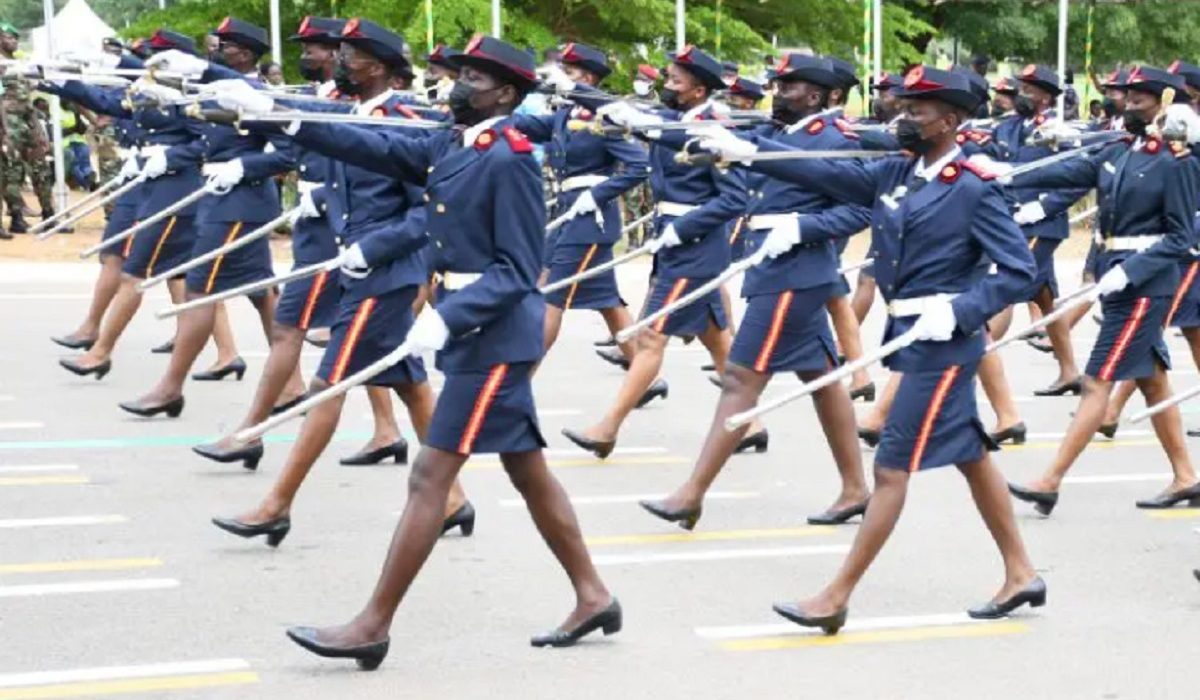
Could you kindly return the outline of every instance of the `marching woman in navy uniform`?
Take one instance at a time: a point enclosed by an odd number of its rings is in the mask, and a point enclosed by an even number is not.
[[[747,196],[738,176],[713,169],[695,168],[675,162],[677,147],[652,142],[650,149],[651,187],[657,201],[657,237],[653,241],[656,271],[643,314],[649,315],[717,276],[731,264],[726,224],[745,212]],[[719,374],[724,368],[732,338],[719,292],[714,290],[703,299],[661,318],[637,337],[637,350],[617,396],[600,422],[584,430],[563,429],[563,434],[575,444],[603,459],[614,449],[622,423],[643,398],[661,368],[667,343],[671,337],[698,337],[708,351]],[[692,121],[715,118],[712,92],[724,89],[721,64],[703,51],[689,46],[679,53],[668,68],[668,79],[662,95],[666,109],[656,114],[640,112],[624,101],[605,104],[610,98],[574,95],[575,101],[625,126],[651,126],[664,120]],[[683,138],[683,131],[661,133],[662,138]]]
[[[123,101],[123,91],[113,91],[70,80],[55,92],[95,112],[133,119],[140,133],[138,159],[126,161],[126,175],[146,177],[145,182],[130,193],[136,205],[135,220],[149,218],[197,190],[204,184],[197,163],[169,163],[167,154],[171,149],[191,149],[199,140],[195,129],[175,112],[180,108],[139,107],[131,111]],[[123,258],[121,283],[109,308],[95,343],[80,357],[60,360],[60,365],[74,374],[102,378],[112,369],[112,355],[121,336],[141,305],[142,297],[136,286],[141,280],[186,261],[196,241],[195,220],[197,207],[194,203],[158,224],[107,250],[118,251]],[[171,50],[190,52],[195,48],[192,40],[168,29],[158,29],[149,41],[152,52]],[[106,229],[106,238],[117,235],[134,223],[117,230],[113,224],[125,224],[115,218]],[[170,281],[176,294],[182,291],[181,281]]]
[[[747,270],[741,291],[748,303],[722,377],[722,396],[704,445],[689,480],[666,499],[642,502],[642,506],[655,516],[692,530],[700,516],[704,495],[747,431],[725,431],[724,422],[729,416],[754,406],[774,374],[789,371],[808,381],[836,366],[838,361],[825,306],[842,290],[834,243],[866,229],[871,212],[863,205],[843,203],[819,192],[757,173],[740,172],[752,197],[747,213],[746,236],[747,255],[764,254],[769,259]],[[857,145],[827,111],[829,92],[841,82],[830,63],[824,58],[790,54],[777,67],[774,123],[738,134],[748,139],[769,138],[802,150],[848,150]],[[850,395],[844,385],[838,382],[815,393],[814,404],[842,478],[842,491],[828,511],[808,518],[814,524],[841,524],[865,511],[869,494],[865,481]]]
[[[325,214],[337,242],[345,247],[340,280],[342,289],[331,336],[312,387],[315,393],[375,362],[399,345],[413,322],[413,308],[421,286],[427,279],[425,214],[420,187],[340,160],[332,160],[326,169],[324,185],[313,193],[315,208]],[[395,75],[408,70],[403,37],[369,21],[356,18],[347,21],[340,35],[339,81],[356,99],[354,113],[365,116],[397,115],[397,127],[403,126],[401,97],[389,87]],[[216,526],[242,537],[266,536],[271,547],[278,545],[290,530],[292,505],[304,479],[329,443],[340,418],[345,396],[340,396],[310,410],[276,484],[256,508],[239,517],[213,519]],[[421,358],[410,356],[371,380],[372,386],[393,389],[407,407],[418,438],[425,442],[435,403]],[[473,531],[475,511],[456,482],[446,503],[444,530],[459,526],[465,536]],[[232,450],[204,455],[218,461],[255,460],[264,452],[261,441]],[[407,461],[407,443],[398,446],[397,461]],[[277,131],[277,126],[259,125],[263,131]]]
[[[1180,280],[1178,264],[1195,244],[1194,217],[1200,185],[1196,164],[1186,144],[1164,141],[1147,129],[1166,106],[1160,103],[1166,90],[1184,90],[1181,77],[1155,68],[1139,67],[1129,73],[1124,128],[1133,136],[1106,148],[1094,156],[1077,158],[1017,176],[1015,181],[1026,187],[1070,188],[1093,187],[1105,190],[1100,199],[1101,249],[1097,258],[1097,293],[1101,295],[1103,323],[1087,365],[1082,398],[1053,462],[1042,476],[1023,485],[1010,485],[1013,495],[1034,504],[1038,511],[1048,516],[1057,504],[1062,480],[1102,423],[1114,382],[1134,379],[1149,406],[1163,401],[1172,395],[1167,372],[1171,363],[1162,333]],[[1139,508],[1168,508],[1185,501],[1200,506],[1200,485],[1186,448],[1178,407],[1172,407],[1150,418],[1175,475],[1165,491],[1136,503]]]
[[[497,453],[513,484],[524,497],[537,528],[566,571],[576,594],[576,607],[557,629],[531,639],[535,646],[569,646],[590,632],[616,633],[622,626],[621,608],[593,567],[568,497],[546,465],[530,379],[543,350],[544,301],[537,290],[546,221],[540,169],[532,155],[534,145],[512,126],[511,113],[536,82],[532,56],[493,37],[473,38],[457,61],[462,71],[449,100],[458,128],[418,137],[342,124],[297,123],[287,128],[301,144],[424,188],[433,266],[441,277],[434,306],[419,316],[404,341],[415,355],[434,350],[445,380],[424,446],[412,466],[408,497],[379,580],[365,608],[346,625],[325,628],[297,627],[287,633],[300,645],[321,656],[353,658],[365,669],[377,668],[388,652],[390,627],[397,608],[439,537],[447,494],[460,469],[471,454]],[[221,98],[223,107],[264,110],[263,97],[238,86],[238,94]]]
[[[200,138],[186,145],[172,147],[166,151],[167,167],[173,169],[200,167],[217,191],[203,198],[197,206],[197,235],[190,253],[194,257],[235,241],[239,234],[247,233],[280,215],[279,193],[271,176],[293,169],[292,157],[283,149],[265,152],[267,141],[262,135],[240,135],[235,127],[206,121],[199,125]],[[179,329],[167,371],[149,392],[134,400],[119,403],[123,410],[146,418],[163,412],[174,418],[184,409],[183,386],[189,371],[214,329],[217,311],[211,304],[187,310],[179,315]],[[187,299],[193,299],[273,276],[268,238],[263,238],[186,273]],[[266,30],[230,17],[225,19],[215,32],[221,42],[221,55],[228,66],[257,84],[257,59],[268,50]],[[259,314],[265,337],[269,340],[276,293],[269,291],[249,299]],[[224,374],[233,370],[223,369],[210,375]]]
[[[975,618],[997,618],[1024,604],[1042,605],[1047,589],[1030,562],[1019,534],[1003,478],[987,454],[992,445],[978,417],[974,389],[974,371],[984,350],[986,319],[1018,298],[1034,279],[1034,262],[997,186],[964,161],[955,140],[957,128],[980,103],[963,76],[919,66],[908,74],[899,96],[907,101],[897,131],[901,146],[916,157],[896,156],[871,161],[809,160],[757,161],[749,167],[846,201],[872,207],[877,252],[876,277],[890,308],[885,341],[914,330],[918,340],[885,359],[889,368],[904,372],[893,409],[889,414],[876,455],[875,490],[850,553],[834,580],[812,599],[776,604],[775,611],[789,620],[834,634],[844,625],[851,594],[892,531],[902,509],[911,473],[953,463],[965,476],[978,509],[999,548],[1005,567],[1004,583],[991,601],[968,612]],[[760,138],[756,147],[717,127],[704,127],[713,131],[700,144],[735,161],[760,151],[777,152],[792,148]],[[998,267],[995,275],[979,274],[984,255]]]
[[[563,107],[549,116],[518,115],[514,126],[532,141],[547,144],[547,160],[558,186],[557,203],[551,211],[551,218],[571,217],[547,238],[549,274],[545,282],[553,283],[612,260],[614,245],[619,241],[622,223],[618,200],[624,193],[644,181],[649,173],[645,148],[617,136],[604,136],[570,128],[572,121],[592,121],[594,114],[582,107]],[[597,310],[613,336],[633,321],[618,290],[615,270],[603,274],[556,291],[547,296],[545,344],[547,352],[558,336],[564,311],[575,309]],[[561,61],[566,71],[556,73],[554,78],[572,88],[579,83],[595,88],[610,72],[605,53],[593,47],[572,43],[563,48]],[[632,343],[621,347],[627,360],[633,357]]]

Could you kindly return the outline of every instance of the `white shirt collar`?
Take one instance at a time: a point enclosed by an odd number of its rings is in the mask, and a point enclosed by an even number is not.
[[[706,100],[706,101],[686,111],[682,116],[680,121],[692,121],[698,118],[699,115],[712,106],[711,100]]]
[[[370,115],[373,110],[382,105],[393,96],[394,91],[389,88],[375,97],[365,101],[358,102],[355,106],[355,114],[362,116]]]
[[[958,158],[962,153],[962,149],[956,146],[953,150],[933,164],[929,166],[925,166],[925,161],[924,156],[919,160],[914,171],[915,176],[923,178],[927,181],[931,181],[938,176],[941,171],[944,167]]]
[[[480,134],[505,117],[497,116],[486,120],[468,128],[463,133],[463,144],[465,145],[474,143]]]
[[[336,87],[334,80],[329,80],[319,84],[316,88],[315,93],[318,97],[327,98],[335,91]]]
[[[837,113],[841,111],[842,107],[835,107],[810,115],[787,127],[786,132],[790,134],[794,134],[803,129],[817,119]]]

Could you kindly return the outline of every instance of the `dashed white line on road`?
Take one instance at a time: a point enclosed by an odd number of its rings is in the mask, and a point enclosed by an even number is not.
[[[125,515],[108,515],[72,516],[36,518],[4,519],[0,521],[0,529],[17,529],[41,527],[66,526],[79,526],[121,523],[129,521]]]
[[[0,586],[0,598],[71,594],[119,592],[166,589],[179,587],[180,583],[177,579],[161,578],[163,579],[127,579],[82,581],[63,583],[19,585],[15,586]]]
[[[55,472],[76,471],[79,469],[78,465],[70,464],[45,464],[41,465],[0,465],[0,474],[23,473],[44,473]]]
[[[251,668],[249,663],[241,659],[216,659],[199,661],[165,663],[130,666],[118,666],[18,673],[0,675],[0,688],[8,688],[78,682],[141,678],[182,674],[215,673],[244,670]]]

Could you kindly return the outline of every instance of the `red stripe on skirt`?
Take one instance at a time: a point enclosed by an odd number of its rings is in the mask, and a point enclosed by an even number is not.
[[[928,408],[910,460],[909,473],[918,471],[936,420],[942,408],[947,394],[960,370],[960,366],[952,366],[944,372],[935,389]]]
[[[1125,323],[1115,345],[1110,351],[1099,373],[1098,379],[1105,381],[1111,381],[1117,365],[1125,354],[1132,339],[1145,316],[1150,302],[1150,298],[1139,298],[1136,302],[1132,314]]]

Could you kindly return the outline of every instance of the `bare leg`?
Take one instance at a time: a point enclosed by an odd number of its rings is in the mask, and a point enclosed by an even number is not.
[[[830,299],[826,305],[831,317],[838,343],[847,360],[852,362],[861,358],[863,352],[858,321],[848,297],[842,296]],[[857,389],[865,386],[871,382],[868,372],[864,369],[854,373],[851,382],[851,389]]]
[[[1000,432],[1021,422],[1021,418],[1005,376],[1003,363],[998,353],[987,353],[981,358],[978,368],[978,376],[983,389],[996,415],[996,426],[994,432]]]
[[[1079,405],[1051,465],[1043,475],[1029,483],[1030,488],[1039,491],[1057,491],[1064,476],[1087,445],[1103,420],[1113,382],[1100,380],[1084,375],[1083,380],[1083,389]]]
[[[184,383],[191,368],[212,333],[215,315],[212,305],[191,308],[179,315],[179,327],[175,344],[166,373],[149,393],[141,397],[138,401],[142,406],[154,406],[164,404],[181,396]],[[189,292],[189,299],[203,296]]]
[[[276,405],[290,401],[305,393],[305,388],[299,370],[299,361],[303,345],[304,331],[298,328],[275,323],[273,327],[271,348],[264,367],[263,374],[257,387],[248,413],[234,432],[259,423],[269,417],[271,411]],[[236,449],[243,443],[234,442],[232,434],[220,440],[216,445],[221,451]]]
[[[989,335],[994,339],[1003,339],[1010,328],[1013,316],[1013,307],[1009,306],[991,318],[988,323]]]
[[[1134,393],[1137,387],[1136,381],[1128,380],[1123,380],[1116,383],[1111,393],[1110,400],[1104,416],[1103,425],[1110,425],[1118,423],[1125,407],[1127,403]]]
[[[898,372],[892,372],[889,376],[888,381],[873,407],[869,411],[860,423],[861,429],[876,431],[881,431],[885,422],[898,390],[902,374]]]
[[[869,496],[862,463],[862,452],[858,442],[855,412],[846,387],[838,382],[814,393],[814,405],[828,443],[833,454],[842,483],[841,492],[829,510],[840,510],[859,504]],[[817,375],[805,375],[800,378],[806,382],[814,379]]]
[[[210,370],[219,369],[231,363],[238,357],[238,353],[232,329],[228,318],[228,314],[224,303],[214,304],[214,310],[212,333],[213,340],[217,350],[217,356]]]
[[[564,310],[551,304],[547,304],[545,308],[544,325],[544,356],[552,348],[557,339],[561,329]]]
[[[995,466],[986,452],[980,460],[957,466],[966,479],[977,508],[1001,554],[1005,571],[1004,583],[993,599],[997,601],[1006,600],[1019,592],[1037,576],[1026,550],[1015,520],[1011,498],[1008,493],[1005,479]]]
[[[81,367],[93,367],[111,358],[112,353],[118,340],[140,307],[142,295],[136,291],[135,286],[139,280],[129,276],[122,276],[116,293],[113,298],[109,312],[100,328],[100,333],[93,347],[74,361]]]
[[[633,323],[633,319],[627,307],[622,305],[600,310],[600,313],[613,338],[620,331]],[[618,344],[627,359],[632,359],[635,347],[635,342],[631,340]]]
[[[102,257],[100,270],[93,288],[92,297],[86,317],[80,324],[67,338],[77,340],[95,339],[99,335],[101,323],[105,313],[121,285],[123,258],[116,255],[106,255]]]
[[[646,329],[637,338],[637,349],[614,402],[600,422],[586,429],[583,434],[590,439],[602,441],[616,441],[622,423],[657,376],[661,368],[668,337],[652,329]],[[720,361],[723,367],[724,357]]]
[[[1070,326],[1066,319],[1061,318],[1047,325],[1046,330],[1053,348],[1055,357],[1058,362],[1060,370],[1056,385],[1074,380],[1081,375],[1075,362],[1070,335]],[[1053,295],[1049,287],[1044,287],[1039,293],[1035,302],[1040,309],[1043,315],[1053,311]]]
[[[868,314],[875,298],[877,285],[874,277],[860,273],[857,277],[855,289],[851,303],[856,318],[860,326]]]
[[[1168,491],[1174,491],[1190,487],[1197,483],[1197,477],[1186,448],[1179,409],[1175,406],[1159,413],[1151,418],[1155,432],[1171,464],[1174,477]],[[1149,406],[1170,398],[1171,390],[1166,370],[1161,365],[1156,365],[1155,372],[1151,377],[1136,380],[1138,385]]]

